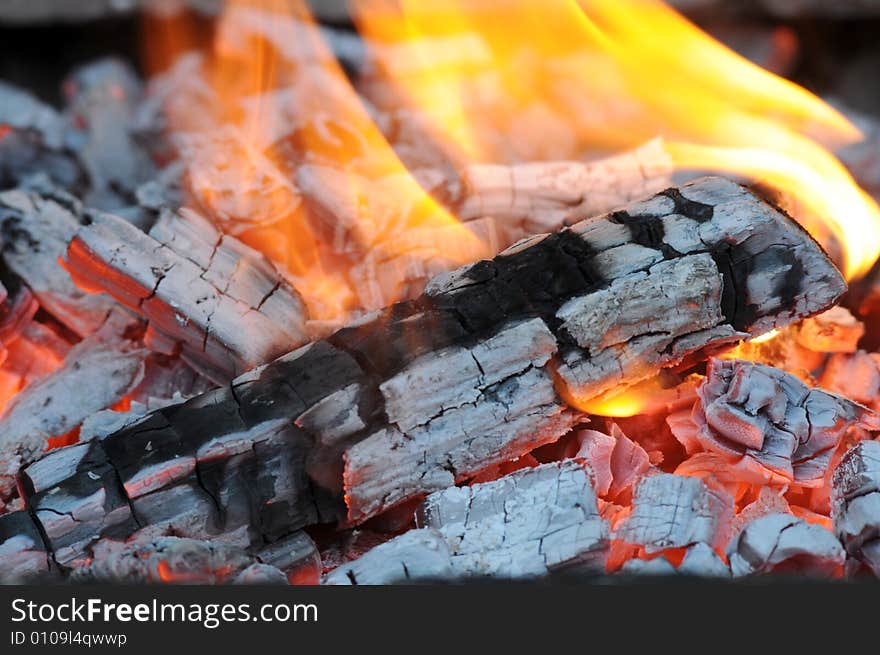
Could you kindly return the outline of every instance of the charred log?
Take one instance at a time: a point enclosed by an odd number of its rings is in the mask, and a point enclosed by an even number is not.
[[[844,289],[843,280],[818,247],[797,225],[733,183],[708,178],[552,235],[526,241],[496,257],[435,279],[420,299],[395,305],[235,379],[230,385],[155,412],[90,446],[69,475],[27,496],[28,509],[43,527],[52,551],[73,559],[95,538],[151,528],[152,521],[198,539],[225,534],[262,544],[306,525],[338,518],[345,497],[344,521],[356,524],[411,499],[464,481],[493,464],[515,458],[566,433],[581,416],[564,405],[555,386],[581,398],[597,395],[613,384],[630,384],[744,334],[759,333],[828,307]],[[656,270],[692,266],[688,289],[699,289],[702,313],[685,323],[668,311],[670,299],[652,288],[652,280],[664,288],[668,280]],[[589,315],[599,302],[609,303],[619,323],[603,322],[591,333],[577,308]],[[639,320],[625,305],[642,297],[659,298]],[[64,449],[45,458],[66,457]]]
[[[149,322],[146,344],[152,349],[165,354],[180,354],[185,361],[220,385],[238,374],[272,359],[307,341],[305,330],[306,310],[293,285],[263,255],[230,236],[222,234],[207,219],[184,209],[180,214],[164,213],[148,235],[120,219],[108,214],[99,215],[76,233],[67,250],[67,262],[73,278],[87,288],[104,290],[124,305],[144,316]]]

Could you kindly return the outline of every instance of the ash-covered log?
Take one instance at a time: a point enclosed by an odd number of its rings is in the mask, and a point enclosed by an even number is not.
[[[50,550],[71,559],[104,533],[124,534],[156,524],[195,538],[234,534],[262,544],[306,525],[337,518],[354,525],[407,501],[468,479],[487,467],[517,457],[568,432],[581,417],[556,394],[590,398],[616,385],[629,385],[746,334],[758,334],[829,307],[845,288],[842,277],[802,228],[735,183],[710,178],[665,192],[623,210],[521,243],[498,256],[435,279],[421,298],[393,306],[237,378],[230,385],[160,410],[96,443],[63,475],[27,495],[28,507],[50,540]],[[608,313],[590,331],[586,316],[595,317],[597,307],[607,307]],[[691,273],[670,281],[663,271],[672,266]],[[692,299],[685,308],[674,305],[685,296]],[[63,449],[46,457],[65,457]],[[644,313],[629,311],[632,302]]]
[[[541,576],[555,570],[576,568],[603,571],[608,545],[608,527],[599,514],[595,494],[590,477],[582,462],[566,460],[520,470],[491,482],[452,488],[429,495],[417,514],[417,524],[438,530],[450,545],[452,573],[457,576],[483,576],[507,578]]]
[[[773,513],[755,519],[746,524],[727,547],[727,554],[733,576],[764,574],[775,572],[796,571],[799,575],[830,576],[842,573],[845,557],[845,553],[840,543],[830,531],[820,525],[808,523],[803,519],[789,514]]]
[[[691,423],[675,421],[673,433],[690,451],[700,447],[723,455],[754,470],[758,474],[782,484],[793,482],[801,486],[812,487],[822,484],[831,456],[843,437],[851,430],[880,431],[880,417],[872,410],[855,402],[820,389],[810,388],[794,376],[773,367],[737,360],[712,359],[705,380],[698,390],[699,399],[693,410]]]
[[[880,441],[863,441],[847,451],[834,472],[832,479],[832,516],[835,532],[844,545],[849,556],[880,578]]]
[[[145,341],[151,349],[167,354],[177,353],[195,369],[220,384],[253,367],[264,363],[306,342],[305,324],[307,313],[302,300],[287,278],[263,255],[220,231],[204,217],[186,209],[178,213],[164,212],[147,235],[113,214],[98,214],[75,234],[66,252],[67,265],[74,279],[87,289],[102,290],[150,321]]]

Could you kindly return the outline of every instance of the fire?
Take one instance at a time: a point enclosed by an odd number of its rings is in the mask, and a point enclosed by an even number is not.
[[[391,81],[400,94],[416,107],[449,156],[459,161],[540,159],[582,157],[596,151],[631,147],[659,135],[665,137],[669,153],[680,170],[729,173],[771,185],[799,207],[796,217],[827,246],[840,244],[844,251],[843,269],[849,279],[865,273],[880,253],[880,211],[828,149],[859,139],[859,131],[834,109],[800,87],[759,68],[712,39],[659,0],[511,0],[503,3],[409,0],[357,0],[357,24],[370,43],[377,75]]]
[[[338,319],[351,307],[389,304],[405,293],[403,272],[412,269],[411,260],[419,261],[427,273],[464,264],[489,254],[483,242],[429,196],[396,156],[326,46],[303,1],[271,0],[228,0],[218,23],[210,57],[206,64],[210,100],[207,115],[198,113],[205,108],[176,105],[170,112],[173,129],[184,134],[193,204],[206,209],[224,228],[288,268],[314,319]],[[366,277],[377,279],[387,293],[370,302],[348,277],[351,268],[366,261],[372,268]],[[163,32],[180,46],[194,41],[183,23]]]

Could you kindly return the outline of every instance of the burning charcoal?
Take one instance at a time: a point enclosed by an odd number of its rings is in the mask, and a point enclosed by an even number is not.
[[[570,385],[572,372],[601,359],[605,376],[581,376],[564,394],[590,398],[614,384],[629,385],[740,334],[763,332],[829,306],[843,289],[843,281],[811,239],[794,223],[735,184],[707,178],[630,207],[625,220],[621,212],[583,222],[563,232],[526,241],[500,255],[435,279],[420,299],[394,305],[236,379],[227,386],[152,413],[101,441],[136,509],[151,493],[181,499],[203,491],[215,499],[217,511],[198,526],[224,535],[247,529],[252,540],[276,539],[304,526],[337,518],[345,501],[344,521],[354,525],[420,496],[466,480],[488,467],[520,456],[567,433],[582,416],[566,407],[553,384]],[[591,334],[571,303],[562,322],[556,319],[561,307],[577,299],[589,314],[589,297],[598,295],[613,308],[630,302],[630,295],[607,296],[615,281],[676,261],[693,261],[692,287],[719,285],[727,291],[701,307],[710,319],[682,324],[661,319],[670,312],[668,298],[639,317],[617,309],[618,325],[601,318]],[[174,523],[173,512],[186,513],[186,506],[163,508],[157,500],[150,505],[166,513],[162,524]],[[802,264],[798,285],[780,273]],[[86,467],[61,484],[77,484],[90,473]],[[632,346],[633,352],[611,370],[610,363]],[[677,253],[662,251],[663,234]],[[645,232],[652,220],[670,222]],[[672,282],[658,275],[661,286]]]
[[[150,322],[146,342],[153,349],[170,355],[180,348],[182,359],[218,383],[225,383],[236,374],[272,359],[306,341],[305,330],[306,310],[297,292],[282,274],[261,254],[228,235],[222,235],[207,219],[185,209],[178,215],[167,212],[147,235],[123,221],[108,214],[97,217],[91,224],[80,229],[68,248],[67,261],[74,278],[86,286],[105,290],[120,302],[144,316]]]
[[[608,543],[608,529],[598,512],[595,495],[587,470],[573,459],[520,470],[494,481],[462,487],[454,487],[429,495],[419,511],[418,524],[437,529],[450,545],[452,570],[456,576],[529,577],[545,575],[550,571],[575,566],[603,570]]]
[[[871,570],[875,576],[880,577],[880,441],[864,441],[847,451],[834,473],[832,480],[832,515],[835,533],[844,545],[849,556]]]
[[[240,582],[237,577],[256,563],[254,557],[239,548],[210,542],[174,537],[164,537],[153,541],[125,543],[102,542],[96,546],[93,559],[74,569],[70,577],[72,582],[119,583],[151,583],[210,584]]]
[[[832,353],[854,353],[857,349],[857,344],[865,332],[864,324],[856,319],[845,307],[836,306],[816,316],[804,319],[795,329],[797,342],[802,346],[815,352]]]
[[[818,389],[811,389],[793,376],[774,368],[742,361],[713,359],[710,363],[705,381],[698,391],[700,398],[694,409],[693,420],[697,427],[696,437],[706,449],[726,455],[733,460],[740,460],[773,473],[784,483],[792,480],[802,486],[818,486],[823,480],[831,455],[843,436],[853,428],[880,431],[880,417],[870,409],[849,400]]]
[[[862,350],[852,353],[835,353],[829,357],[821,374],[818,379],[818,386],[870,407],[877,409],[880,396],[880,353],[868,353]]]
[[[675,574],[709,578],[730,578],[730,570],[714,549],[704,543],[696,543],[688,548],[681,562],[677,567],[664,557],[657,557],[647,560],[637,558],[628,560],[620,569],[620,574],[649,575],[655,575],[666,576]]]
[[[0,364],[6,357],[6,352],[2,344],[10,344],[19,338],[27,326],[31,324],[33,318],[39,308],[39,304],[34,296],[28,288],[20,285],[13,297],[9,297],[9,293],[4,285],[0,284],[0,334]]]
[[[287,577],[283,572],[276,568],[266,564],[260,563],[254,563],[242,571],[232,580],[232,584],[254,585],[255,584],[263,585],[270,584],[276,584],[285,585],[289,583]]]
[[[672,548],[684,548],[700,542],[717,548],[726,542],[733,513],[733,501],[726,493],[710,487],[697,478],[666,474],[645,476],[636,486],[632,513],[617,530],[615,537],[627,543],[643,546],[649,554]]]
[[[337,568],[322,578],[322,584],[333,585],[374,585],[403,583],[421,580],[448,579],[453,575],[450,552],[446,541],[437,531],[428,529],[410,531],[384,544],[377,546],[358,559]]]
[[[36,173],[46,174],[56,183],[66,188],[74,188],[83,184],[81,168],[67,144],[66,125],[61,116],[52,108],[44,104],[28,93],[0,81],[0,188],[16,186],[27,177]]]
[[[143,363],[147,352],[122,334],[130,322],[130,317],[117,314],[110,317],[104,327],[72,348],[59,369],[20,391],[6,407],[0,420],[0,498],[7,497],[11,490],[13,476],[24,466],[32,461],[47,448],[47,440],[52,437],[62,437],[78,427],[87,417],[120,401],[139,381],[143,373]]]
[[[630,490],[632,486],[650,467],[649,457],[643,448],[629,439],[617,425],[613,423],[610,436],[591,430],[583,430],[578,433],[580,448],[576,456],[586,459],[590,464],[597,482],[596,491],[603,498],[613,501],[623,493]]]
[[[142,91],[140,82],[131,67],[120,60],[109,58],[97,61],[77,69],[65,82],[63,87],[68,101],[67,113],[69,121],[78,128],[70,137],[89,180],[89,190],[83,199],[88,206],[106,210],[120,209],[133,203],[135,188],[154,177],[156,169],[147,154],[131,137],[133,116]]]
[[[268,545],[257,551],[256,555],[262,563],[269,565],[283,572],[291,584],[318,584],[322,571],[322,559],[312,539],[303,531],[299,531]]]
[[[733,576],[742,576],[784,571],[789,567],[799,573],[820,576],[833,575],[842,571],[845,555],[840,543],[829,530],[789,514],[776,513],[760,517],[748,523],[726,548]]]
[[[0,240],[2,240],[3,258],[10,270],[17,274],[32,291],[43,308],[79,336],[84,337],[93,333],[101,326],[116,303],[108,296],[101,294],[89,294],[77,288],[59,262],[84,217],[82,208],[70,198],[61,193],[55,198],[15,190],[0,193]]]

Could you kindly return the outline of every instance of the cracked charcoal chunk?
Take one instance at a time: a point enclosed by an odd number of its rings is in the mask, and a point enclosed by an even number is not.
[[[70,581],[80,583],[164,583],[197,584],[240,583],[249,581],[238,577],[258,563],[253,556],[236,547],[224,544],[177,537],[161,537],[151,541],[124,543],[106,541],[96,546],[93,558],[72,570]],[[283,578],[283,573],[274,568]]]
[[[799,575],[832,576],[843,569],[845,554],[840,543],[830,531],[819,525],[811,524],[790,514],[774,513],[757,518],[747,523],[727,547],[727,554],[733,575],[738,576],[783,572],[787,565],[796,567]]]
[[[263,255],[230,236],[221,234],[208,220],[188,210],[178,213],[164,212],[148,236],[124,221],[107,214],[99,216],[78,231],[67,249],[67,264],[75,280],[86,287],[101,289],[149,320],[146,344],[159,352],[174,354],[179,349],[182,358],[206,376],[218,383],[224,383],[239,373],[264,363],[302,344],[307,340],[305,330],[306,310],[299,295],[288,280]]]
[[[494,260],[477,263],[435,278],[422,297],[386,308],[332,335],[240,376],[225,387],[157,411],[105,438],[104,443],[120,476],[116,489],[130,489],[137,514],[155,516],[164,525],[179,525],[188,531],[205,530],[253,548],[310,524],[338,519],[354,525],[406,501],[446,488],[490,466],[513,459],[566,433],[581,416],[563,403],[559,393],[596,394],[609,383],[626,385],[738,336],[743,328],[760,332],[827,308],[843,290],[843,280],[814,242],[789,219],[732,182],[709,178],[679,188],[684,199],[712,207],[712,215],[698,208],[681,209],[697,218],[676,214],[676,202],[667,193],[626,207],[628,215],[661,217],[664,241],[683,256],[665,260],[664,253],[633,242],[629,228],[604,216],[582,222],[554,236],[538,236],[510,248]],[[718,271],[701,255],[721,247],[736,261],[749,263],[722,275],[721,299],[705,310],[721,322],[706,330],[643,334],[630,325],[618,332],[636,335],[605,348],[585,332],[580,337],[597,352],[582,350],[556,315],[567,302],[607,290],[616,280],[648,273],[654,265],[675,266],[681,260],[700,265],[717,291]],[[184,506],[162,509],[160,498],[203,498],[213,501],[210,521],[194,522]],[[54,521],[52,539],[71,551],[89,544],[69,523]],[[754,323],[732,325],[723,305],[728,296],[749,307]],[[803,288],[778,283],[792,257],[803,262]],[[129,303],[149,296],[157,277],[144,266],[145,285],[130,287]],[[676,537],[698,540],[710,530],[699,522],[696,528],[674,525]],[[773,266],[765,269],[758,260],[766,248],[788,249],[789,260],[772,257]],[[36,494],[73,486],[93,470],[86,468]],[[200,259],[204,249],[187,247],[188,262]],[[95,235],[117,223],[96,221],[91,227]],[[85,484],[82,497],[71,502],[88,504],[93,491]],[[665,303],[649,314],[651,321],[670,310]],[[175,237],[191,244],[189,233],[175,231]],[[97,540],[104,528],[96,523],[90,534]],[[586,376],[588,365],[605,373]]]
[[[863,441],[846,452],[832,475],[832,516],[835,533],[846,548],[848,556],[871,570],[875,576],[880,577],[880,441]]]
[[[103,323],[116,303],[108,295],[87,293],[75,286],[67,272],[57,263],[86,215],[78,204],[70,205],[60,199],[20,190],[0,192],[0,240],[3,250],[3,259],[10,270],[20,277],[37,298],[41,307],[78,335],[84,337],[95,332]]]
[[[444,580],[453,577],[450,552],[446,541],[437,531],[428,529],[410,531],[385,543],[375,547],[354,561],[343,564],[324,576],[321,584],[330,585],[374,585],[406,583],[421,580]]]
[[[701,479],[669,474],[658,474],[645,477],[636,485],[632,513],[619,528],[614,536],[628,543],[643,546],[648,554],[672,548],[687,547],[697,543],[704,543],[715,548],[726,543],[733,513],[733,500],[727,493],[708,487]]]
[[[714,360],[710,362],[706,378],[698,390],[699,399],[692,416],[697,428],[696,437],[706,449],[739,459],[779,476],[782,481],[793,480],[804,486],[818,486],[823,479],[832,453],[844,435],[852,428],[880,431],[880,416],[871,410],[847,399],[818,389],[811,389],[792,375],[771,367],[738,360]]]
[[[416,515],[419,525],[439,530],[449,544],[453,574],[460,576],[488,576],[504,578],[542,576],[553,570],[575,567],[603,571],[608,545],[608,527],[599,515],[596,499],[589,476],[582,464],[572,459],[517,471],[491,482],[451,488],[429,495]]]

